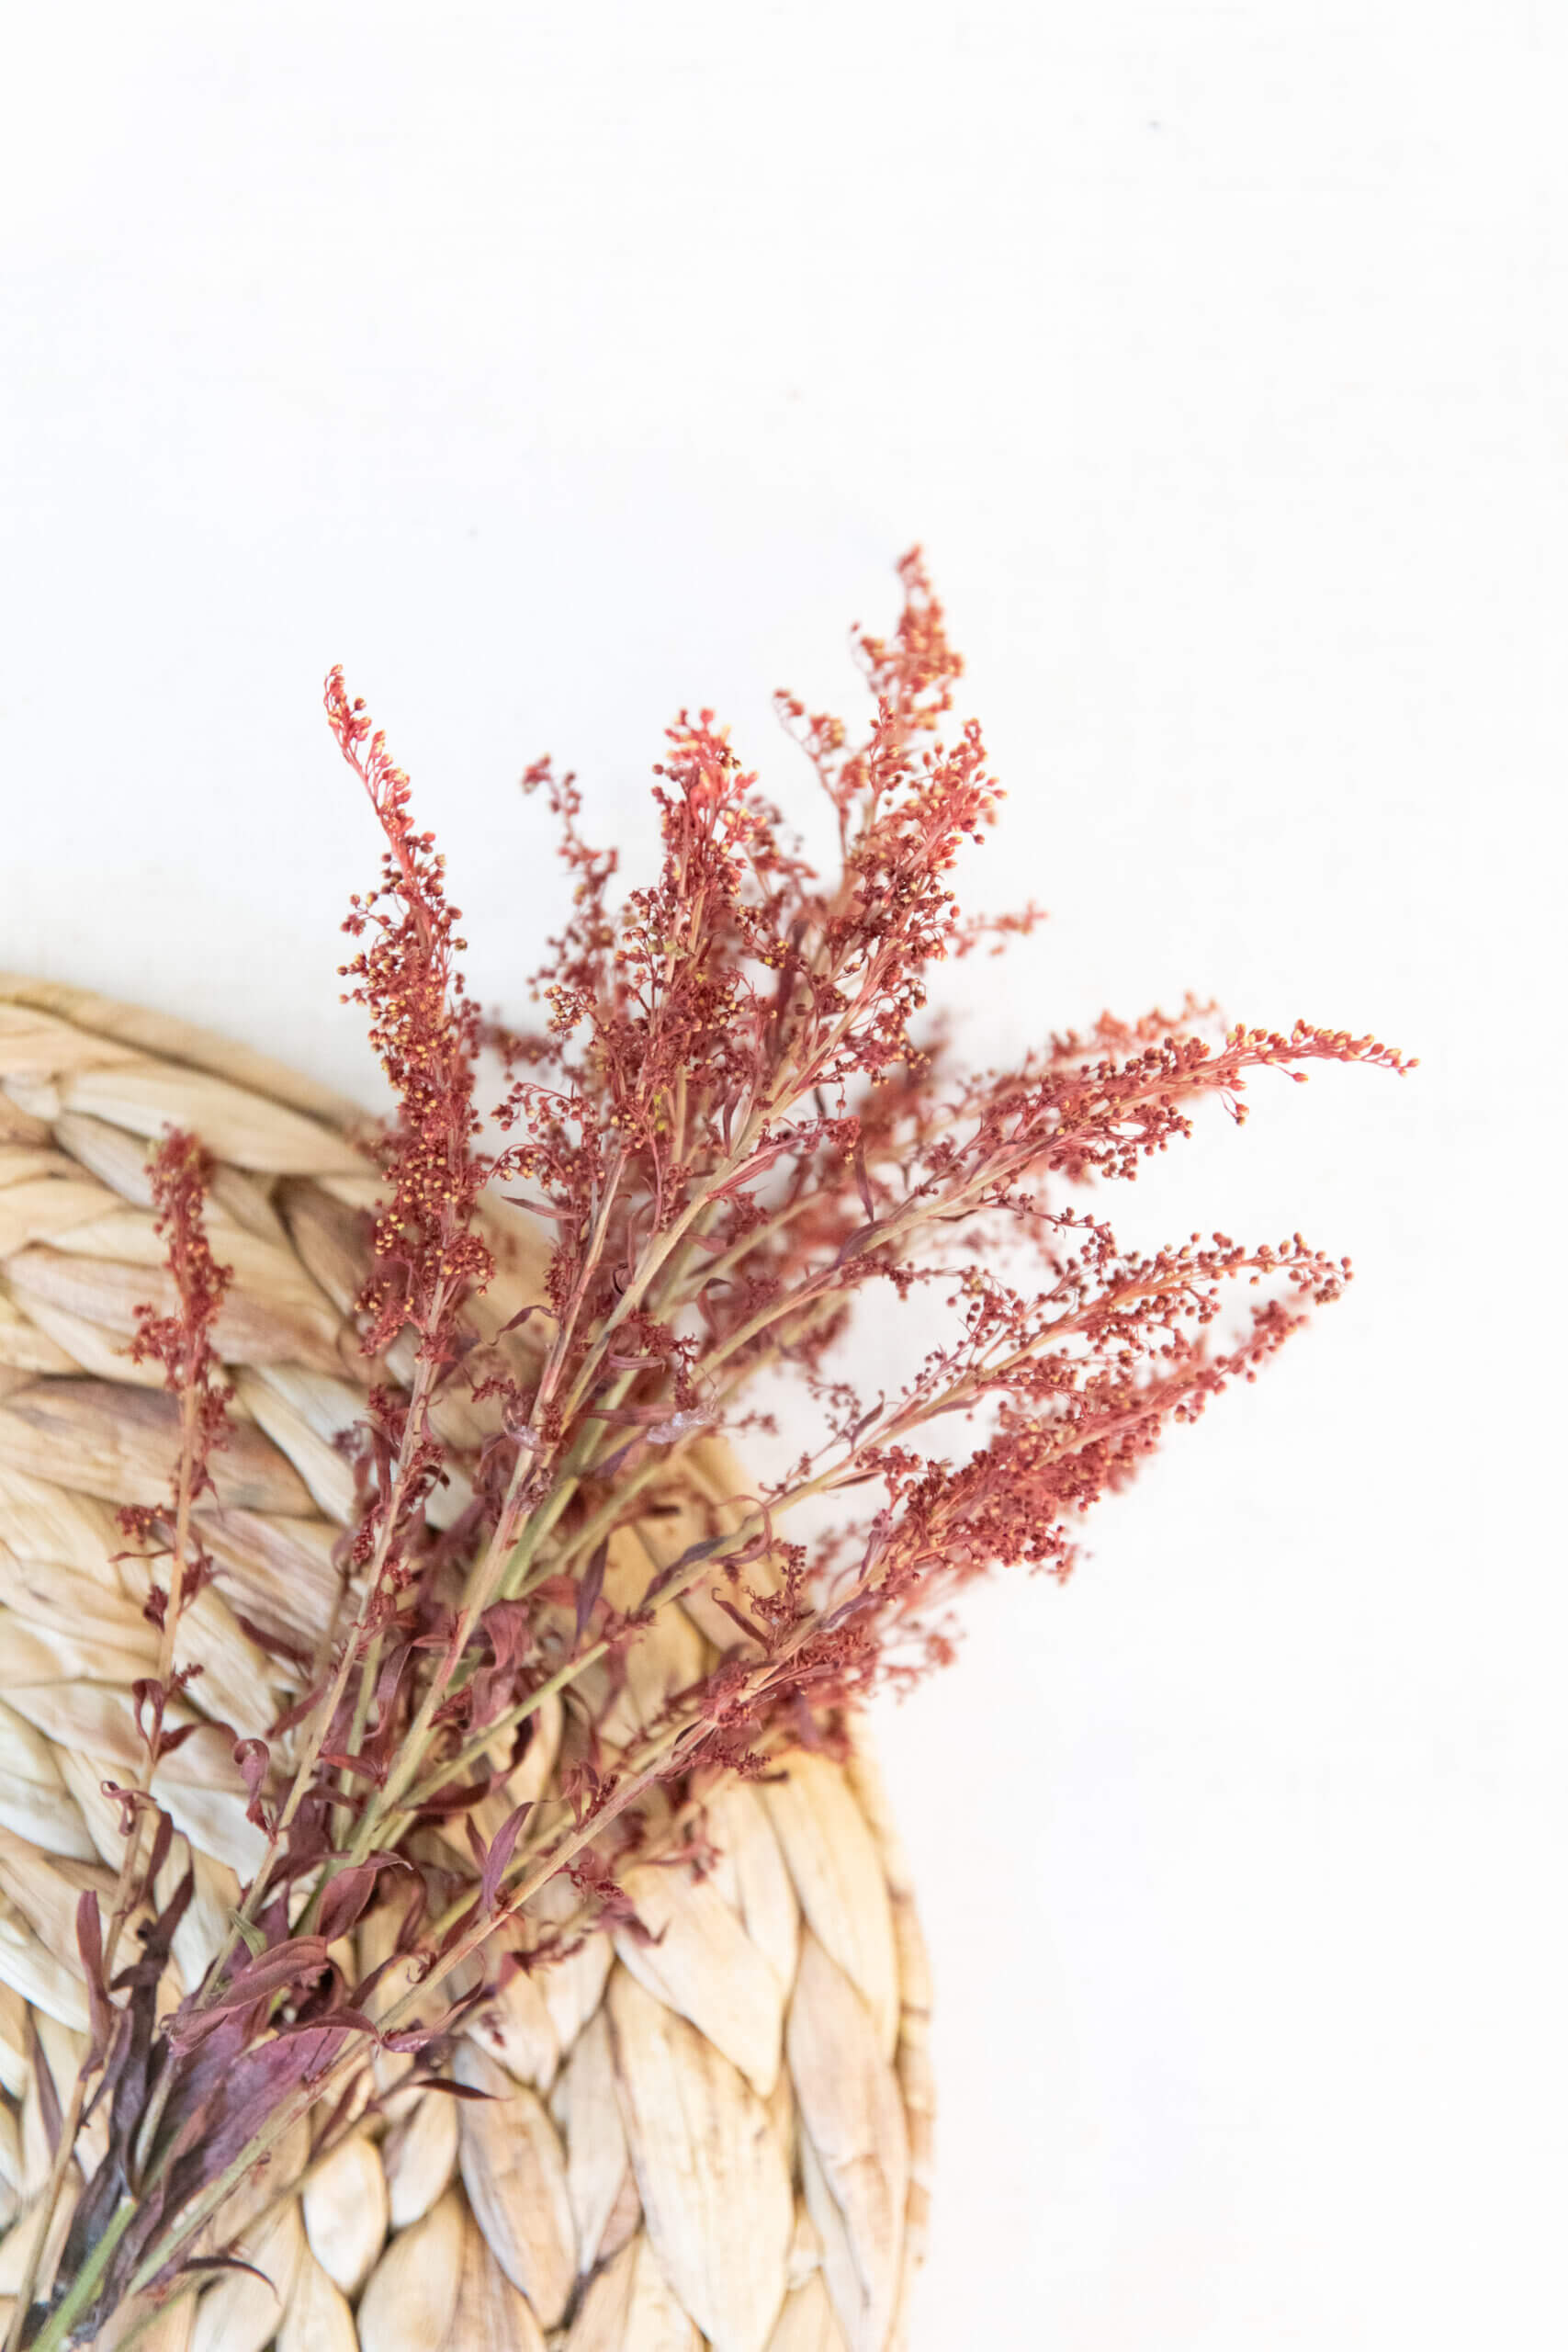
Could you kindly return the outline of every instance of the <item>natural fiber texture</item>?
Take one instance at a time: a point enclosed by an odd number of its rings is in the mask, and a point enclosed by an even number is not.
[[[399,2094],[395,2059],[378,2058],[382,2097],[355,2136],[314,2167],[304,2134],[242,2190],[245,2252],[276,2290],[238,2271],[176,2304],[136,2340],[148,2352],[525,2352],[547,2344],[578,2352],[880,2352],[896,2344],[922,2237],[930,2125],[925,1959],[905,1871],[870,1766],[805,1755],[783,1783],[730,1786],[708,1809],[718,1868],[634,1868],[625,1882],[654,1943],[599,1933],[468,2018],[455,2072],[495,2098]],[[355,1108],[242,1047],[83,991],[0,978],[0,2320],[27,2260],[29,2208],[50,2167],[50,2127],[86,2048],[87,2002],[73,1923],[82,1889],[110,1894],[121,1841],[101,1784],[138,1764],[130,1686],[155,1670],[158,1637],[142,1614],[148,1572],[121,1553],[115,1506],[163,1498],[175,1446],[171,1399],[125,1352],[139,1304],[162,1298],[145,1149],[168,1124],[194,1130],[220,1162],[208,1217],[215,1255],[235,1270],[216,1336],[237,1392],[233,1442],[212,1460],[219,1502],[203,1519],[221,1575],[186,1614],[176,1658],[202,1666],[188,1690],[197,1733],[160,1766],[153,1790],[178,1830],[170,1872],[194,1862],[198,1891],[175,1946],[185,1987],[205,1969],[259,1845],[231,1753],[235,1736],[260,1735],[294,1695],[288,1648],[310,1653],[337,1604],[333,1542],[352,1504],[352,1475],[333,1437],[355,1420],[369,1374],[350,1317],[375,1176],[351,1139]],[[626,1737],[732,1635],[722,1614],[692,1597],[663,1609],[604,1720]],[[528,1220],[497,1206],[485,1220],[502,1265],[479,1313],[491,1338],[537,1283],[545,1250]],[[739,1474],[719,1443],[693,1449],[693,1512],[721,1513]],[[502,1807],[547,1787],[561,1730],[558,1704],[510,1782]],[[391,1950],[385,1913],[360,1927],[360,1959]],[[558,1880],[535,1900],[541,1928],[572,1908]],[[443,1433],[460,1451],[467,1433],[456,1407]]]

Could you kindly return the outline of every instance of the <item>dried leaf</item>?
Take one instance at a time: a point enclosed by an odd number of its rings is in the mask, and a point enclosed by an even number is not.
[[[277,2339],[276,2352],[359,2352],[359,2341],[350,2307],[342,2291],[309,2249],[299,2262],[287,2312]]]
[[[190,2352],[197,2311],[197,2298],[190,2292],[180,2294],[176,2289],[177,2300],[171,2301],[141,2334],[132,2332],[150,2307],[146,2298],[132,2297],[102,2330],[92,2352]]]
[[[73,1178],[81,1172],[67,1154],[51,1148],[50,1133],[46,1127],[32,1145],[13,1139],[6,1131],[6,1112],[0,1109],[0,1188],[40,1177]]]
[[[849,2352],[823,2278],[818,2270],[788,2296],[766,2352]]]
[[[7,1261],[26,1247],[48,1242],[75,1227],[89,1223],[116,1205],[113,1195],[98,1184],[85,1181],[48,1177],[9,1185],[0,1192],[0,1260]]]
[[[635,2171],[628,2155],[626,2170],[615,2202],[604,2226],[598,2251],[600,2262],[607,2261],[634,2237],[642,2225],[643,2212]]]
[[[704,2339],[664,2278],[646,2235],[637,2235],[591,2281],[577,2320],[566,2344],[566,2352],[702,2352]]]
[[[341,1379],[289,1363],[268,1363],[264,1370],[240,1372],[235,1383],[237,1393],[261,1428],[299,1473],[316,1505],[340,1524],[347,1524],[355,1513],[355,1478],[351,1463],[333,1441],[366,1419],[366,1397]]]
[[[531,2304],[504,2274],[470,2212],[466,2218],[457,2305],[445,2352],[545,2352],[545,2336]]]
[[[576,1644],[581,1645],[602,1593],[609,1544],[606,1537],[595,1549],[576,1586],[574,1638]]]
[[[389,2189],[379,2153],[362,2132],[347,2138],[319,2167],[305,2187],[301,2200],[305,2229],[313,2256],[339,2289],[351,2297],[358,2291],[383,2245],[389,2221]]]
[[[587,2272],[600,2256],[603,2237],[625,2180],[629,2160],[615,2086],[614,2058],[607,2018],[601,2011],[580,2034],[560,2081],[560,2105],[567,2152],[568,2190],[577,2228],[579,2269]]]
[[[562,2053],[569,2052],[583,2025],[598,2009],[615,1957],[608,1936],[592,1932],[584,1936],[574,1951],[542,1967],[536,1978]],[[547,1882],[527,1905],[525,1917],[544,1924],[558,1924],[575,1914],[580,1900],[563,1872]]]
[[[278,1186],[276,1197],[290,1238],[307,1270],[343,1317],[352,1316],[373,1261],[369,1223],[364,1211],[336,1200],[325,1189],[309,1181],[289,1179]]]
[[[532,1807],[529,1802],[516,1807],[495,1834],[483,1856],[479,1894],[480,1906],[487,1914],[493,1910],[500,1892],[501,1883],[511,1859],[519,1835]]]
[[[896,1953],[886,1883],[873,1835],[840,1770],[822,1758],[799,1750],[790,1757],[787,1779],[763,1783],[762,1793],[807,1922],[823,1947],[860,1991],[871,2013],[883,2055],[891,2056],[897,2041],[899,2001]]]
[[[346,1869],[329,1882],[319,1913],[319,1930],[330,1944],[347,1932],[361,1917],[372,1894],[384,1864],[378,1862],[367,1862]]]
[[[91,1892],[83,1892],[78,1898],[76,1918],[78,1949],[83,1964],[90,2011],[90,2054],[95,2066],[102,2064],[114,2021],[104,1974],[101,1917],[97,1897]]]
[[[87,1888],[103,1896],[111,1896],[113,1882],[96,1862],[78,1862],[42,1854],[17,1834],[0,1827],[0,1891],[14,1904],[53,1954],[80,1966],[76,1899]]]
[[[18,1690],[33,1683],[65,1679],[99,1681],[127,1687],[147,1674],[156,1658],[147,1657],[147,1639],[153,1628],[137,1622],[134,1611],[94,1591],[96,1607],[73,1628],[30,1622],[12,1609],[0,1609],[0,1656],[6,1660],[6,1688]],[[85,1580],[72,1579],[79,1588]]]
[[[624,1654],[625,1683],[612,1699],[601,1726],[606,1739],[629,1743],[655,1722],[672,1696],[698,1681],[708,1657],[701,1635],[680,1602],[665,1602],[651,1625],[634,1641]],[[610,1538],[604,1593],[613,1608],[626,1611],[637,1608],[659,1560],[643,1542],[639,1525],[617,1529]]]
[[[317,1364],[335,1370],[338,1319],[328,1303],[305,1283],[297,1259],[247,1236],[248,1248],[231,1251],[231,1238],[220,1220],[213,1220],[210,1237],[219,1260],[235,1253],[264,1261],[258,1275],[231,1283],[213,1326],[213,1342],[222,1361],[245,1364]],[[166,1268],[99,1254],[91,1245],[99,1228],[96,1224],[62,1236],[66,1248],[34,1244],[6,1260],[7,1281],[30,1311],[54,1309],[126,1342],[137,1332],[139,1307],[146,1302],[161,1316],[179,1313],[179,1293]]]
[[[21,2098],[30,2070],[27,2028],[28,2005],[24,1997],[7,1984],[0,1980],[0,2086],[13,2100]]]
[[[655,1942],[643,1942],[623,1930],[615,1937],[617,1957],[646,1989],[686,2018],[736,2064],[763,2099],[771,2092],[779,2066],[784,1995],[777,1975],[714,1886],[681,1868],[649,1864],[624,1871],[619,1881]]]
[[[105,1380],[65,1378],[32,1384],[0,1402],[0,1466],[113,1502],[160,1506],[167,1501],[171,1466],[179,1458],[178,1403],[163,1390],[144,1390]],[[228,1445],[211,1457],[219,1506],[303,1516],[311,1509],[308,1493],[294,1469],[260,1431],[242,1420],[231,1427]]]
[[[534,2093],[522,2087],[470,2042],[457,2050],[454,2069],[460,2083],[491,2093],[490,2099],[464,2104],[459,2120],[461,2171],[469,2201],[492,2252],[512,2282],[527,2297],[546,2328],[560,2324],[576,2280],[575,2233],[560,2143],[541,2102]]]
[[[173,1951],[185,1988],[193,1989],[201,1981],[226,1937],[228,1923],[239,1900],[240,1885],[237,1874],[229,1865],[191,1846],[182,1835],[174,1839],[170,1858],[155,1889],[160,1905],[168,1903],[187,1868],[194,1881],[190,1901],[175,1931]]]
[[[296,2273],[302,2258],[308,2258],[298,2201],[287,2200],[258,2223],[232,2250],[264,2275],[265,2285],[247,2269],[226,2274],[204,2292],[198,2304],[191,2337],[191,2352],[261,2352],[277,2332],[280,2316],[291,2298]]]
[[[350,1126],[362,1117],[356,1107],[300,1073],[234,1040],[209,1032],[187,1021],[62,982],[14,974],[0,976],[0,999],[87,1035],[92,1051],[82,1056],[83,1063],[108,1064],[129,1054],[140,1057],[155,1056],[181,1065],[210,1071],[335,1126]]]
[[[21,1315],[7,1295],[4,1283],[0,1283],[0,1367],[12,1371],[48,1374],[68,1374],[81,1368],[80,1360],[62,1340],[52,1337],[34,1317]]]
[[[13,1904],[0,1896],[0,1980],[28,2001],[73,2030],[86,2032],[90,2023],[90,2009],[78,1960],[73,1964],[48,1949]]]
[[[23,2203],[23,2158],[17,2116],[7,2107],[0,2107],[0,2237],[10,2225]]]
[[[462,2199],[455,2188],[447,2191],[423,2219],[392,2238],[367,2283],[356,2313],[360,2352],[440,2352],[447,2339],[457,2302],[465,2219]]]
[[[281,2184],[296,2182],[309,2159],[310,2128],[303,2116],[291,2124],[272,2150],[269,2159],[244,2175],[215,2216],[212,2233],[220,2243],[245,2237]]]
[[[784,2297],[794,2205],[785,2162],[765,2109],[736,2068],[689,2024],[643,1990],[623,1969],[611,1979],[608,2000],[623,2115],[649,2237],[665,2277],[717,2352],[762,2352]]]
[[[22,2215],[0,2242],[0,2297],[16,2296],[46,2217],[41,2200]],[[49,2293],[74,2217],[78,2193],[73,2170],[45,2238],[35,2290],[39,2296]]]
[[[447,2188],[457,2168],[459,2131],[458,2103],[436,2091],[425,2091],[398,2122],[383,2145],[382,2154],[390,2221],[394,2231],[407,2228],[429,2211]]]
[[[589,2280],[570,2329],[564,2341],[563,2352],[624,2352],[626,2324],[637,2258],[637,2243],[629,2243]]]
[[[754,1787],[733,1781],[715,1792],[706,1804],[710,1834],[732,1873],[737,1904],[750,1939],[770,1962],[786,1996],[794,1983],[800,1935],[799,1907],[786,1865],[761,1797]]]
[[[822,2236],[829,2289],[851,2352],[883,2352],[895,2312],[902,2277],[905,2217],[909,2180],[905,2113],[893,2067],[881,2052],[874,2024],[854,1986],[811,1934],[807,1934],[786,2030],[786,2050],[801,2116],[803,2176],[811,2216]]]
[[[86,1114],[140,1136],[153,1137],[170,1125],[197,1134],[216,1156],[243,1169],[295,1175],[358,1171],[365,1164],[357,1151],[335,1132],[274,1102],[205,1072],[117,1057],[115,1067],[80,1069],[61,1083],[60,1099],[62,1109]]]
[[[492,1838],[517,1804],[537,1801],[548,1784],[558,1752],[564,1712],[559,1698],[553,1693],[532,1718],[534,1732],[522,1759],[509,1770],[507,1767],[512,1749],[511,1733],[499,1734],[485,1750],[485,1761],[502,1777],[492,1782],[488,1793],[470,1808],[469,1816],[483,1838]],[[456,1824],[436,1824],[450,1843],[466,1845],[466,1833]],[[538,1910],[537,1898],[529,1907],[532,1914]]]
[[[46,1786],[0,1769],[0,1826],[46,1852],[81,1860],[95,1859],[97,1849],[71,1795],[58,1786]]]
[[[221,1588],[238,1611],[259,1629],[262,1637],[310,1657],[335,1615],[343,1589],[342,1577],[331,1555],[340,1532],[324,1519],[300,1517],[270,1519],[255,1512],[215,1510],[202,1514],[202,1534],[220,1566]]]
[[[117,1519],[107,1504],[48,1480],[0,1464],[0,1499],[6,1547],[18,1560],[70,1568],[111,1590],[118,1589],[110,1556],[124,1547]]]
[[[72,1159],[124,1200],[147,1211],[154,1205],[150,1165],[155,1145],[83,1114],[62,1113],[54,1120],[53,1136]]]
[[[518,1972],[468,2018],[463,2030],[518,2081],[543,2092],[547,2090],[557,2073],[559,2054],[556,2033],[537,1980],[525,1972]]]

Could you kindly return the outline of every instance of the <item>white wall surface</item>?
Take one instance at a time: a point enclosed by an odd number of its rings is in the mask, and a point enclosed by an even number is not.
[[[1040,897],[1054,920],[1010,966],[980,967],[969,1043],[987,1060],[1066,1023],[1211,991],[1247,1021],[1366,1028],[1423,1057],[1419,1073],[1258,1082],[1244,1134],[1219,1120],[1111,1211],[1136,1236],[1304,1233],[1357,1260],[1357,1284],[1255,1387],[1225,1397],[1092,1524],[1090,1560],[1066,1592],[1016,1581],[981,1597],[962,1663],[883,1728],[936,1961],[942,2112],[934,2225],[914,2346],[1216,2352],[1562,2344],[1565,2065],[1559,1179],[1568,456],[1563,13],[1542,0],[1123,0],[748,6],[151,6],[18,12],[0,104],[5,379],[0,960],[197,1015],[364,1091],[372,1076],[333,978],[344,899],[373,875],[377,845],[318,712],[330,660],[372,701],[447,850],[481,994],[513,1008],[557,891],[542,817],[514,779],[541,749],[578,767],[633,863],[661,730],[681,703],[716,703],[776,793],[806,806],[807,775],[768,715],[777,684],[859,715],[844,630],[893,619],[897,553],[923,540],[1010,802],[968,886],[976,903]]]

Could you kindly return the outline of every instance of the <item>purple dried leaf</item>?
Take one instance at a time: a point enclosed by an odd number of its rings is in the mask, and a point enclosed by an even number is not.
[[[270,1752],[265,1741],[254,1737],[237,1740],[232,1750],[232,1758],[243,1780],[248,1800],[246,1817],[253,1825],[265,1829],[270,1829],[270,1823],[261,1801],[261,1794],[270,1769]]]
[[[602,1592],[608,1554],[608,1537],[597,1545],[577,1586],[575,1618],[575,1641],[581,1644]]]
[[[214,2016],[260,2001],[319,1973],[327,1963],[327,1937],[318,1934],[289,1939],[259,1957],[247,1961],[230,1978],[222,2000],[208,2004],[206,2014]]]
[[[523,1601],[503,1601],[493,1602],[480,1616],[479,1624],[491,1643],[497,1671],[503,1672],[525,1659],[533,1646],[533,1634],[528,1606]]]
[[[491,1784],[489,1776],[482,1780],[461,1784],[454,1788],[441,1788],[420,1801],[415,1816],[421,1820],[446,1818],[465,1811],[488,1794]]]
[[[864,1148],[863,1134],[857,1123],[852,1156],[853,1170],[858,1193],[869,1226],[875,1220],[875,1205],[870,1184]]]
[[[325,1888],[318,1916],[320,1932],[329,1945],[347,1932],[361,1917],[373,1892],[381,1865],[367,1861],[345,1871],[331,1880]]]
[[[119,1831],[122,1836],[129,1836],[138,1811],[144,1807],[157,1810],[157,1801],[146,1792],[125,1787],[110,1780],[100,1781],[100,1792],[118,1806],[120,1815]]]
[[[480,1885],[480,1903],[487,1916],[494,1910],[502,1882],[525,1820],[532,1808],[532,1801],[525,1801],[510,1815],[496,1834],[483,1860]]]
[[[306,2019],[286,2021],[276,2027],[276,2031],[279,2038],[331,2030],[353,2031],[365,2034],[378,2046],[383,2045],[383,2037],[376,2022],[359,2008],[343,2006]]]
[[[729,1539],[721,1534],[699,1540],[688,1546],[680,1555],[657,1573],[645,1590],[639,1609],[645,1611],[660,1593],[675,1581],[685,1569],[711,1557],[725,1547]]]
[[[77,1945],[83,1962],[89,2005],[90,2040],[85,2064],[91,2069],[103,2064],[116,2021],[116,2013],[108,1999],[105,1978],[100,1911],[96,1894],[90,1888],[80,1894],[75,1917]]]
[[[769,1636],[744,1611],[717,1588],[711,1588],[708,1597],[736,1625],[746,1638],[755,1642],[766,1649],[769,1645]]]
[[[255,2278],[277,2298],[277,2289],[271,2278],[255,2265],[236,2255],[222,2254],[212,2256],[191,2256],[182,2265],[186,2270],[205,2274],[216,2272],[244,2272]]]
[[[318,1759],[320,1764],[368,1781],[378,1788],[385,1785],[387,1771],[385,1765],[361,1755],[351,1755],[342,1751],[322,1749]]]

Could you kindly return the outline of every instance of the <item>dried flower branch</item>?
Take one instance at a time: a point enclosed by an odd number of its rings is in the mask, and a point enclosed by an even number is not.
[[[836,814],[838,870],[817,876],[709,710],[680,714],[654,775],[661,856],[654,881],[617,895],[617,858],[585,840],[577,783],[541,760],[525,776],[558,821],[572,907],[535,984],[541,1025],[525,1035],[482,1027],[457,966],[463,947],[431,834],[413,830],[408,784],[336,670],[327,681],[328,724],[365,787],[387,845],[378,888],[351,904],[349,980],[397,1101],[357,1303],[362,1348],[374,1365],[360,1458],[362,1506],[347,1557],[361,1597],[270,1736],[235,1748],[265,1849],[208,1974],[153,2025],[152,2004],[183,1898],[148,1920],[136,1968],[95,1971],[101,2017],[140,2102],[83,2204],[115,2244],[90,2276],[76,2237],[37,2339],[46,2352],[181,2278],[240,2181],[299,2118],[330,2112],[326,2145],[373,2060],[415,2053],[438,2071],[447,2036],[509,1970],[542,1967],[564,1944],[528,1908],[563,1873],[590,1921],[638,1930],[620,1874],[630,1861],[686,1850],[721,1777],[772,1771],[794,1746],[842,1747],[850,1710],[948,1657],[953,1595],[998,1566],[1068,1575],[1082,1514],[1133,1476],[1164,1431],[1264,1364],[1351,1272],[1302,1240],[1247,1247],[1221,1233],[1140,1254],[1061,1197],[1068,1185],[1133,1180],[1213,1095],[1240,1122],[1250,1076],[1328,1060],[1414,1068],[1377,1040],[1310,1027],[1214,1033],[1208,1006],[1055,1036],[1012,1072],[969,1074],[920,1029],[937,965],[1032,927],[1034,910],[982,922],[960,909],[951,876],[1000,800],[976,723],[942,737],[961,666],[917,549],[899,565],[905,603],[894,638],[855,637],[875,714],[864,739],[783,693],[776,707]],[[782,1370],[813,1424],[794,1463],[745,1497],[711,1470],[716,1430],[743,1429],[748,1385]],[[940,1333],[895,1395],[860,1396],[845,1345],[863,1291],[922,1299]],[[554,1234],[543,1293],[503,1317],[486,1296],[499,1269],[482,1224],[499,1194]],[[194,1385],[164,1638],[205,1559],[191,1549],[190,1512],[220,1426]],[[400,1991],[343,1962],[344,1937],[399,1889]],[[636,1680],[679,1604],[701,1623],[700,1662]],[[476,1075],[487,1043],[504,1056],[501,1151],[481,1151]],[[522,1790],[543,1711],[559,1707],[566,1725],[553,1781]],[[825,1533],[793,1534],[802,1507],[832,1498],[851,1513]],[[1256,1293],[1241,1329],[1216,1339],[1225,1293]],[[202,1295],[199,1250],[175,1219],[194,1298]],[[152,1701],[157,1756],[172,1648]]]

